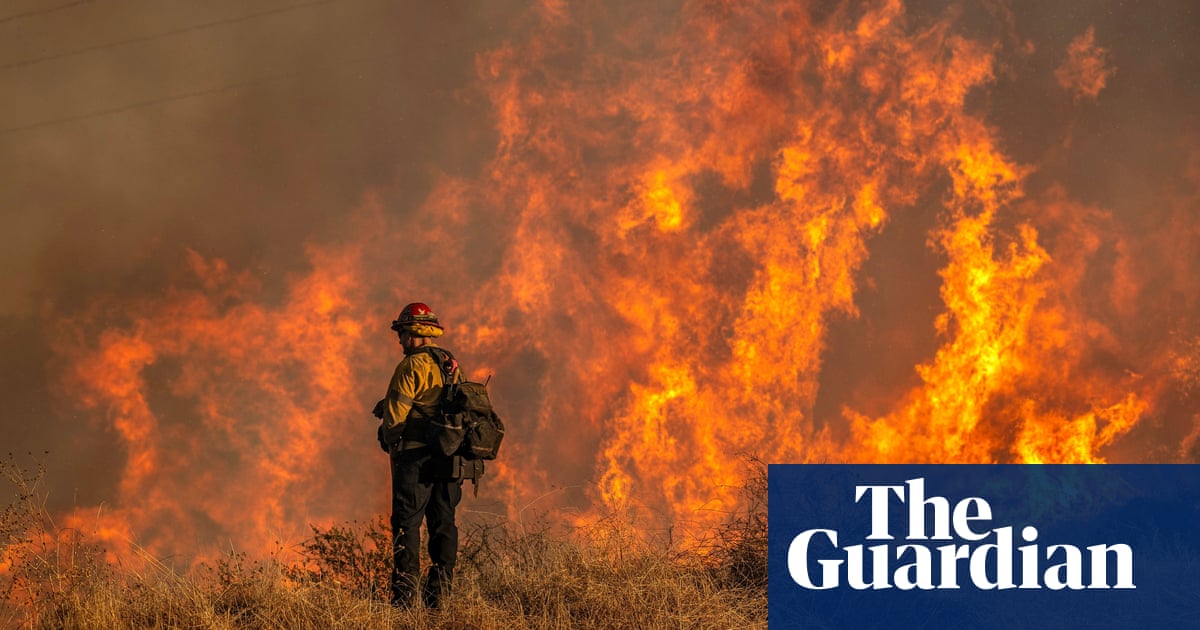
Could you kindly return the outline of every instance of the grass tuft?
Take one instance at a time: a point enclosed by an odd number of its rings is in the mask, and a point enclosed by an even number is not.
[[[531,529],[509,524],[464,528],[454,593],[443,611],[397,610],[385,605],[390,564],[390,535],[385,519],[313,529],[313,536],[299,546],[301,561],[286,564],[277,557],[253,558],[234,552],[213,563],[182,574],[146,554],[137,570],[116,567],[78,532],[58,529],[44,508],[43,471],[26,472],[10,460],[0,462],[0,473],[14,487],[13,500],[0,514],[0,627],[49,628],[296,628],[437,628],[447,630],[497,630],[591,628],[764,628],[766,624],[766,571],[765,468],[746,485],[746,507],[699,544],[687,549],[649,540],[618,513],[591,525],[567,531],[555,530],[546,521]]]

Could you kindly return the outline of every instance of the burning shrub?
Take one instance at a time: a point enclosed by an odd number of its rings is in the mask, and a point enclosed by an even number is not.
[[[322,529],[312,525],[313,537],[302,544],[302,553],[308,561],[307,566],[294,566],[287,572],[290,577],[302,583],[326,583],[342,588],[357,597],[368,599],[374,598],[387,601],[391,563],[390,527],[382,515],[374,521],[363,525],[353,523]]]
[[[11,486],[12,499],[0,513],[0,625],[8,625],[22,617],[33,622],[57,626],[70,625],[72,603],[92,590],[97,583],[110,579],[112,568],[103,561],[103,551],[87,541],[78,529],[58,527],[45,508],[44,469],[39,463],[33,473],[18,463],[11,452],[6,460],[0,460],[0,476]]]
[[[727,521],[716,529],[714,535],[699,547],[706,552],[705,561],[719,583],[725,587],[761,591],[765,596],[768,578],[767,567],[768,543],[768,484],[766,463],[754,461],[751,475],[742,489],[743,507],[731,515]]]

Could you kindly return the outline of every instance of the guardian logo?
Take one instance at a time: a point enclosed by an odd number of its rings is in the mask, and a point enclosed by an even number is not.
[[[1014,528],[1010,525],[988,529],[993,519],[990,503],[981,497],[966,497],[952,506],[947,498],[938,496],[926,497],[924,478],[906,480],[904,485],[855,485],[854,502],[869,500],[871,529],[866,541],[895,541],[889,527],[889,509],[906,508],[907,524],[903,544],[854,544],[838,548],[839,531],[828,529],[809,529],[795,536],[788,548],[787,561],[790,577],[803,588],[819,590],[837,588],[843,580],[854,590],[898,588],[903,589],[958,589],[961,574],[979,589],[1004,589],[1019,588],[1014,579],[1014,564],[1021,566],[1019,589],[1084,589],[1133,588],[1133,551],[1128,544],[1099,544],[1087,546],[1091,580],[1084,586],[1084,552],[1072,544],[1054,544],[1041,548],[1037,543],[1014,547]],[[1022,527],[1020,537],[1025,543],[1035,543],[1039,537],[1035,525]],[[814,583],[809,570],[809,560],[815,557],[821,568],[820,579]],[[1115,562],[1115,585],[1109,585],[1109,558]],[[952,541],[956,538],[966,542],[935,545],[934,541]],[[989,575],[988,565],[995,566],[995,579]],[[1042,559],[1049,565],[1042,571]]]
[[[1200,465],[770,465],[769,470],[768,623],[770,628],[921,628],[944,627],[999,628],[1087,628],[1200,627],[1200,487]]]

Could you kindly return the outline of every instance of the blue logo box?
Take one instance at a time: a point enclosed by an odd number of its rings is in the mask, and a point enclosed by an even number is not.
[[[804,465],[769,465],[769,628],[1200,628],[1200,465]]]

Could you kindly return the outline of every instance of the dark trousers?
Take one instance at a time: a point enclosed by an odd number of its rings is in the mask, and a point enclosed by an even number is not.
[[[447,480],[448,467],[441,457],[434,457],[426,447],[391,453],[392,499],[393,570],[391,580],[393,604],[410,605],[415,595],[420,573],[420,524],[424,517],[429,535],[428,550],[432,565],[422,591],[426,606],[439,607],[441,595],[450,589],[458,548],[458,529],[455,522],[455,510],[462,497],[461,480]]]

